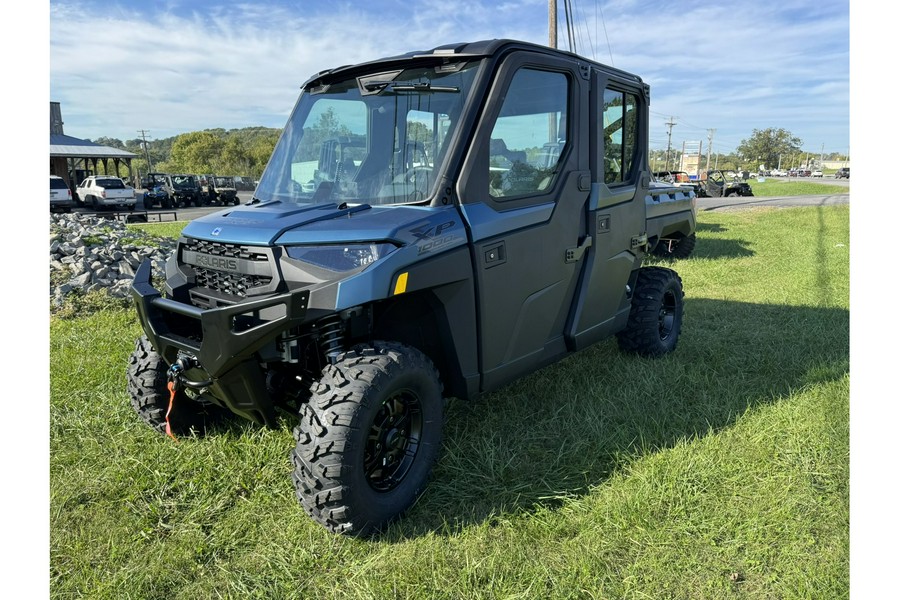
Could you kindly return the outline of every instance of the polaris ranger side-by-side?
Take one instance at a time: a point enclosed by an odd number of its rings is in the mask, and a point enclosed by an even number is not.
[[[680,277],[669,268],[641,266],[644,255],[662,240],[680,240],[695,233],[695,201],[692,192],[652,182],[648,162],[648,87],[640,78],[566,52],[517,41],[495,40],[443,47],[321,72],[307,82],[250,202],[189,222],[167,267],[164,290],[152,287],[150,262],[142,264],[134,277],[133,294],[145,335],[138,341],[127,372],[133,407],[155,429],[186,432],[223,410],[272,427],[280,414],[296,415],[293,479],[299,501],[312,518],[332,531],[360,535],[377,531],[412,505],[423,489],[440,447],[444,397],[473,399],[614,334],[623,350],[654,358],[675,350],[682,322],[683,292]]]

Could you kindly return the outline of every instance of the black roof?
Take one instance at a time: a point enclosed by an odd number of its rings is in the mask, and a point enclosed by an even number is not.
[[[640,84],[644,82],[638,76],[567,51],[553,48],[534,43],[508,39],[493,39],[472,42],[444,44],[429,50],[414,51],[395,56],[382,58],[353,65],[347,65],[319,72],[305,83],[305,87],[336,75],[343,75],[356,70],[367,70],[376,65],[387,67],[392,64],[407,62],[412,59],[433,60],[470,58],[481,58],[494,55],[507,49],[516,48],[566,57],[601,67],[605,70],[613,72],[619,76]]]

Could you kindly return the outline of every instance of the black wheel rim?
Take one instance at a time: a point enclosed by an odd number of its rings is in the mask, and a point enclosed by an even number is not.
[[[677,299],[674,291],[667,291],[663,297],[659,312],[659,333],[661,341],[666,341],[673,333],[675,326],[677,311]]]
[[[367,438],[364,461],[364,468],[367,481],[374,490],[387,493],[397,487],[408,473],[415,459],[421,439],[423,424],[422,411],[418,396],[410,390],[405,389],[397,392],[386,399],[379,408],[371,427]]]

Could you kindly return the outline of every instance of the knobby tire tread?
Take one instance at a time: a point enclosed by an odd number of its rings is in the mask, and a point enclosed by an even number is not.
[[[632,305],[626,327],[617,334],[618,346],[624,351],[648,357],[658,357],[674,350],[680,331],[683,307],[683,291],[680,278],[674,270],[661,267],[642,267],[639,272],[632,300]],[[660,317],[659,313],[663,297],[669,289],[675,292],[679,308],[676,328],[672,334],[673,338],[665,342],[660,339],[659,326]]]
[[[442,390],[436,369],[424,354],[403,345],[376,341],[375,346],[358,346],[340,355],[336,362],[325,367],[319,380],[311,385],[311,398],[299,408],[300,423],[294,428],[295,448],[292,453],[293,479],[298,500],[309,516],[332,532],[356,535],[366,535],[386,524],[374,521],[351,501],[361,493],[350,485],[355,470],[362,470],[362,464],[354,464],[360,450],[357,444],[368,434],[357,429],[379,388],[386,385],[399,373],[419,371],[436,383],[439,398]],[[416,487],[409,504],[417,498],[425,484],[424,478]],[[440,445],[439,436],[422,444]],[[409,507],[399,506],[397,516]]]

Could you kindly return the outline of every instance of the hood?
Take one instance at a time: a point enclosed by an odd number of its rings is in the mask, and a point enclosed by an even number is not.
[[[365,241],[392,241],[399,244],[414,243],[418,238],[416,232],[427,230],[433,220],[437,224],[455,220],[454,225],[461,224],[460,218],[447,215],[456,212],[454,207],[381,206],[334,204],[297,204],[272,201],[258,204],[240,206],[223,210],[193,221],[184,228],[182,235],[205,240],[246,245],[262,245],[342,243]]]

